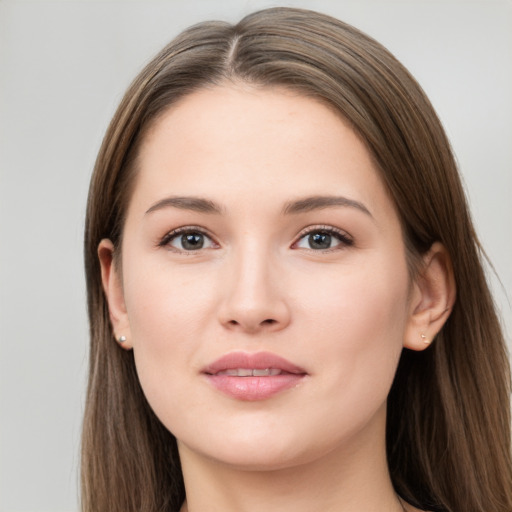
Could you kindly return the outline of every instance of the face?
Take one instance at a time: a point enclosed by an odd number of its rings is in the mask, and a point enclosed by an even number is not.
[[[364,144],[338,115],[321,103],[289,91],[221,86],[193,93],[168,110],[154,125],[142,145],[135,188],[129,205],[122,249],[122,275],[113,269],[107,289],[115,330],[129,339],[143,391],[159,419],[176,437],[182,450],[239,467],[270,468],[293,466],[333,452],[346,452],[369,440],[384,440],[385,401],[393,379],[411,313],[411,286],[399,219]]]

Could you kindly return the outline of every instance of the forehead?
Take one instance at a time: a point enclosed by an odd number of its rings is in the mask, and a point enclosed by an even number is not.
[[[253,198],[260,197],[273,198],[281,202],[295,196],[343,192],[371,204],[378,200],[387,199],[386,191],[366,146],[343,118],[322,102],[283,88],[259,88],[232,85],[201,89],[183,98],[160,116],[147,133],[140,149],[134,201],[144,197],[149,201],[164,195],[199,195],[207,197],[228,192],[241,196],[249,192]]]

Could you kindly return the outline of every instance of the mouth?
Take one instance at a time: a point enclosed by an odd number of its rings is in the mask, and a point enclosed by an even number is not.
[[[204,368],[202,372],[208,381],[215,389],[232,398],[245,401],[265,400],[288,389],[296,387],[308,373],[304,369],[277,355],[267,352],[262,352],[253,354],[242,352],[233,352],[226,355]]]
[[[228,369],[217,372],[215,375],[226,375],[238,377],[249,377],[253,376],[258,377],[263,377],[279,375],[284,373],[283,370],[277,368],[255,369],[238,368],[236,369]]]

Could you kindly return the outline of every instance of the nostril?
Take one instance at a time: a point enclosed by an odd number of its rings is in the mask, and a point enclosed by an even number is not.
[[[272,319],[267,319],[263,321],[262,324],[266,324],[271,325],[276,323],[276,320]]]

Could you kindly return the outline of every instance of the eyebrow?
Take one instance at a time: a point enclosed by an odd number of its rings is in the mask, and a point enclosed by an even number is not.
[[[367,207],[361,202],[341,196],[311,196],[286,203],[283,209],[283,214],[297,214],[333,207],[350,207],[358,209],[367,215],[373,218]],[[149,208],[145,213],[146,214],[169,207],[209,214],[222,214],[223,210],[221,206],[210,200],[198,197],[188,196],[171,196],[158,201]]]
[[[297,214],[321,209],[340,206],[355,208],[373,218],[373,217],[368,208],[362,203],[358,201],[341,196],[311,196],[287,203],[283,210],[283,214]]]
[[[197,197],[188,197],[174,196],[172,197],[168,197],[161,200],[152,205],[145,213],[146,214],[165,208],[172,207],[185,210],[189,210],[201,213],[214,214],[222,214],[222,208],[212,201]]]

